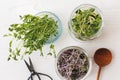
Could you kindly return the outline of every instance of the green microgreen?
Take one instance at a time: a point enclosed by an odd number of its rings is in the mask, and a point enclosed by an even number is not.
[[[86,9],[84,10],[78,9],[75,13],[72,19],[72,27],[75,32],[76,34],[77,32],[77,36],[80,40],[82,38],[80,37],[89,38],[96,34],[99,30],[101,26],[102,20],[101,15],[97,13],[96,13],[94,8],[89,8],[91,9]]]
[[[12,57],[14,60],[18,60],[20,56],[24,57],[25,55],[29,55],[34,51],[40,50],[40,54],[41,56],[45,55],[43,53],[43,47],[49,39],[50,41],[51,39],[50,52],[52,56],[52,53],[55,57],[56,56],[55,52],[55,48],[52,42],[52,38],[58,34],[58,26],[57,22],[54,18],[50,17],[47,15],[41,16],[43,17],[39,16],[36,16],[28,14],[27,15],[21,16],[20,15],[20,20],[23,21],[19,24],[14,24],[10,25],[9,29],[10,33],[4,36],[11,36],[15,39],[13,39],[9,42],[9,50],[10,54],[8,58],[9,61]],[[15,45],[19,45],[18,46],[14,48],[13,44],[14,40],[17,40],[15,41],[20,42],[19,44],[15,44]]]

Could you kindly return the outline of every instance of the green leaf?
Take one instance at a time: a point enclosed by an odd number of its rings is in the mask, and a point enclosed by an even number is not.
[[[13,48],[9,47],[9,52],[12,53],[12,49]]]
[[[16,48],[16,55],[19,56],[20,56],[20,49]]]
[[[52,55],[51,51],[50,53],[49,51],[48,55]]]
[[[50,46],[51,49],[54,49],[54,45],[52,43]]]
[[[9,33],[9,34],[2,35],[5,37],[12,36],[12,34]]]
[[[7,60],[9,61],[11,58],[11,54],[9,55]]]
[[[9,43],[9,47],[12,47],[12,41],[13,43],[12,39]]]

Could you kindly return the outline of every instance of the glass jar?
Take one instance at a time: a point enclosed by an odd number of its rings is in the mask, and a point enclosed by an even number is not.
[[[103,19],[100,9],[93,5],[89,4],[83,4],[74,9],[70,17],[68,24],[70,35],[75,39],[82,41],[86,41],[94,39],[100,36],[101,32],[102,32],[103,24]]]
[[[55,66],[56,72],[60,78],[62,80],[68,80],[68,75],[66,78],[66,72],[69,76],[68,72],[69,74],[68,69],[72,68],[70,69],[74,70],[74,68],[76,68],[78,70],[79,69],[78,75],[79,73],[80,75],[74,80],[83,80],[89,75],[91,70],[92,64],[90,57],[88,57],[87,52],[83,49],[79,47],[75,46],[71,46],[64,48],[59,52],[55,61]],[[82,73],[85,71],[81,71],[86,68],[87,65],[87,69],[85,73],[83,75]],[[73,65],[79,65],[77,66],[73,68],[69,67]],[[74,53],[73,51],[75,50],[77,52],[78,50],[78,53]],[[72,74],[70,71],[71,75],[72,75]],[[73,63],[76,62],[75,64]],[[60,72],[63,71],[62,73]]]
[[[47,16],[53,18],[57,23],[58,27],[57,31],[58,29],[58,34],[52,37],[52,39],[48,39],[46,42],[47,44],[48,42],[48,44],[53,42],[57,40],[60,36],[62,32],[62,25],[61,21],[57,15],[51,12],[47,11],[43,11],[36,14],[36,15],[41,17],[45,15],[49,15]]]

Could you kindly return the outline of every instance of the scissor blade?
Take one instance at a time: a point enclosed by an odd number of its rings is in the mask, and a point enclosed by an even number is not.
[[[25,63],[30,72],[32,72],[32,71],[29,64],[28,64],[26,60],[24,60]]]
[[[29,57],[30,67],[33,72],[34,70],[34,69],[31,59]]]

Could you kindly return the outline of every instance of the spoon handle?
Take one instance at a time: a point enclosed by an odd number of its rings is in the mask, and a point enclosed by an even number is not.
[[[101,66],[99,66],[98,75],[97,76],[97,80],[99,80],[100,75],[101,71]]]

